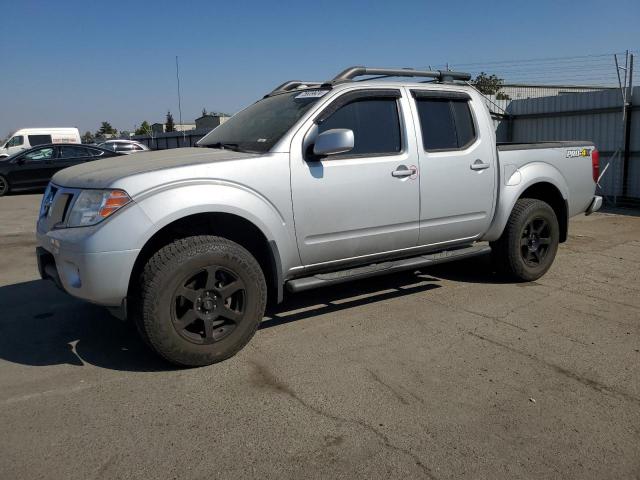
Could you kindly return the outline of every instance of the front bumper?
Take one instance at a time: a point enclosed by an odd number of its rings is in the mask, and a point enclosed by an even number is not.
[[[594,196],[589,206],[585,212],[585,215],[589,215],[597,211],[601,208],[603,202],[603,198],[600,196]]]
[[[69,251],[54,247],[49,249],[39,246],[36,250],[39,271],[41,278],[52,280],[60,288],[75,297],[100,305],[112,307],[120,307],[127,294],[130,273],[140,250],[117,251],[94,253],[81,253]]]

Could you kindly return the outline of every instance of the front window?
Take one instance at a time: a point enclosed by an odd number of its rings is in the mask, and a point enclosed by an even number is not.
[[[11,147],[20,146],[24,144],[24,137],[22,136],[14,136],[7,142],[6,147]]]
[[[29,162],[35,162],[49,160],[53,159],[54,153],[54,149],[50,147],[46,147],[48,148],[44,148],[31,151],[25,154],[23,158]]]
[[[234,116],[213,130],[199,141],[199,145],[214,148],[227,148],[235,150],[262,153],[269,151],[285,134],[328,90],[318,89],[311,90],[305,89],[276,95],[262,99]]]
[[[345,104],[319,124],[318,133],[322,133],[328,130],[345,128],[353,131],[355,143],[353,149],[346,153],[332,156],[332,158],[357,156],[393,155],[400,152],[402,148],[398,107],[396,98],[364,98]]]

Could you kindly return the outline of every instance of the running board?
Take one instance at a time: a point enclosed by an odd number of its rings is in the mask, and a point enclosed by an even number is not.
[[[361,279],[407,270],[421,268],[489,253],[492,249],[487,244],[478,246],[472,246],[437,252],[404,259],[387,261],[349,269],[317,274],[312,276],[294,279],[287,282],[287,289],[291,292],[297,292],[337,284],[354,280]]]

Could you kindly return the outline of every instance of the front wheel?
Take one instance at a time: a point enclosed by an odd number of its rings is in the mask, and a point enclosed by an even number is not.
[[[141,277],[139,304],[141,308],[136,319],[138,330],[147,344],[168,361],[183,366],[202,366],[222,361],[234,355],[247,344],[254,334],[263,317],[267,298],[265,278],[258,262],[247,250],[234,242],[220,237],[210,236],[196,236],[178,240],[164,247],[150,258]]]
[[[537,199],[524,198],[517,201],[510,216],[502,236],[495,242],[491,244],[494,259],[499,269],[511,277],[523,281],[533,281],[543,276],[553,263],[559,244],[559,225],[554,210],[546,203]]]

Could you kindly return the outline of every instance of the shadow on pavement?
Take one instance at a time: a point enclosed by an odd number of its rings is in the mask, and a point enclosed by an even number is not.
[[[131,322],[123,322],[112,317],[106,309],[77,300],[58,290],[48,281],[38,280],[0,287],[0,358],[15,363],[34,366],[44,366],[66,364],[81,366],[89,364],[108,369],[141,372],[167,370],[175,368],[151,352],[139,338]],[[288,296],[282,304],[269,308],[260,328],[269,328],[373,303],[439,288],[438,278],[477,283],[494,283],[499,281],[491,271],[487,258],[478,258],[426,269],[421,272],[408,272],[362,280]]]
[[[423,269],[423,273],[442,279],[465,283],[508,284],[515,281],[497,273],[493,267],[490,254],[486,254],[462,260],[439,265]]]
[[[171,369],[170,365],[151,353],[138,337],[132,325],[118,320],[111,316],[106,309],[77,300],[60,291],[49,281],[38,280],[0,287],[0,358],[12,362],[26,365],[43,366],[66,364],[82,366],[86,363],[109,369],[132,371],[154,371]]]

